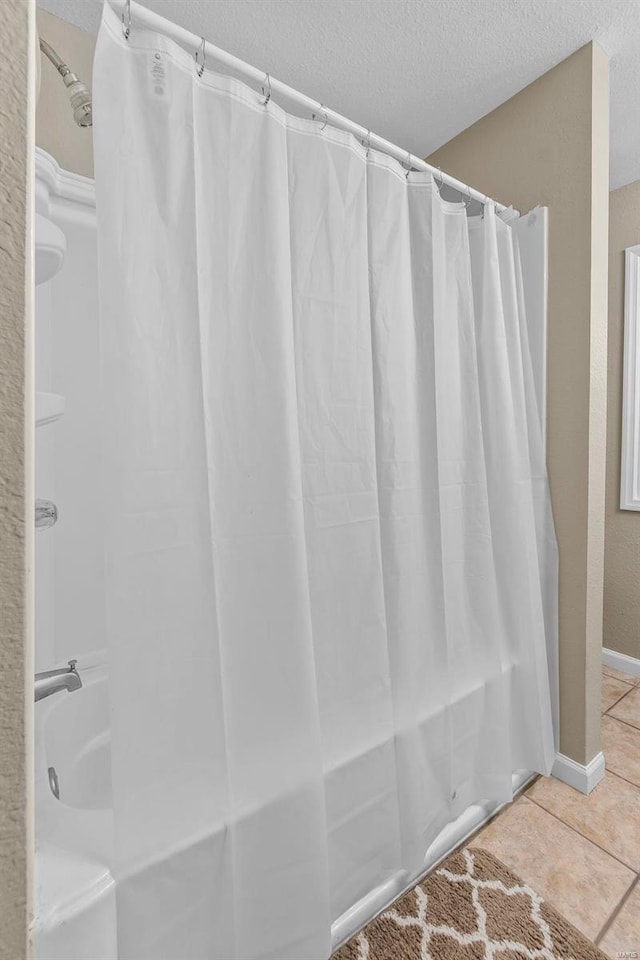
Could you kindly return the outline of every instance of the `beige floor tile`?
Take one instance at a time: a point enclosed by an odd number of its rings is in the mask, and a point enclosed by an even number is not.
[[[640,870],[640,787],[633,785],[609,772],[593,791],[587,796],[554,778],[540,778],[526,793],[527,798],[537,803],[588,839],[619,859],[636,872]]]
[[[636,877],[632,871],[526,797],[521,797],[474,838],[471,845],[487,849],[528,883],[570,922],[591,939],[596,937]]]
[[[640,687],[633,687],[631,691],[612,707],[609,715],[614,717],[640,729]]]
[[[631,685],[630,685],[607,675],[603,675],[602,680],[601,702],[602,706],[601,708],[603,713],[611,707],[622,697],[634,689]]]
[[[640,730],[619,721],[606,714],[602,719],[602,746],[607,769],[613,773],[635,784],[640,786]]]
[[[640,677],[634,676],[623,671],[605,665],[603,668],[603,674],[622,681],[632,685],[636,685],[640,683]]]
[[[640,884],[636,884],[633,890],[599,944],[600,949],[616,960],[622,957],[640,957]]]

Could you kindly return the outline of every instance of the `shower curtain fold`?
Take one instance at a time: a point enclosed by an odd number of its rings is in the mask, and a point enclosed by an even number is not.
[[[100,279],[108,633],[112,724],[114,848],[120,960],[327,960],[333,922],[382,883],[419,874],[428,848],[443,826],[476,800],[509,800],[514,769],[549,772],[554,752],[549,664],[555,643],[556,555],[536,389],[529,350],[524,276],[533,283],[514,228],[487,206],[484,217],[468,218],[464,205],[443,202],[429,174],[413,174],[340,131],[288,114],[241,83],[208,70],[199,79],[190,56],[162,35],[135,30],[126,42],[114,13],[106,5],[93,68]]]

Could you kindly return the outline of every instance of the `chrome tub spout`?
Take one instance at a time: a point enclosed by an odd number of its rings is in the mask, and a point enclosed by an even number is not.
[[[35,700],[36,702],[57,692],[62,690],[66,690],[72,692],[78,689],[82,686],[81,678],[76,669],[77,660],[69,660],[67,668],[52,670],[35,674]]]

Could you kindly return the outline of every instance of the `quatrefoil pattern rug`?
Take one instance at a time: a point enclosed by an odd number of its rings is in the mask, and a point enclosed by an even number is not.
[[[471,848],[455,853],[421,883],[404,895],[334,954],[333,960],[607,960],[604,954],[563,918],[534,891],[487,851]]]

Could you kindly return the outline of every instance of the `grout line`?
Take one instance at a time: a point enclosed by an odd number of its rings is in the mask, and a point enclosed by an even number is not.
[[[612,775],[634,787],[640,791],[640,784],[630,780],[611,768],[606,766],[606,759],[605,762],[605,766],[606,772]]]
[[[614,716],[607,713],[602,714],[602,718],[606,717],[616,722],[624,725],[634,730],[640,735],[640,728],[635,726],[627,721]]]
[[[636,676],[626,673],[623,671],[618,671],[618,673],[622,673],[630,679],[623,679],[619,676],[607,672],[607,670],[613,670],[618,668],[607,667],[609,666],[603,664],[603,675],[609,676],[611,679],[615,679],[628,684],[633,687],[637,686],[640,681],[640,676]]]
[[[615,716],[611,714],[603,714],[603,717],[607,717],[616,721],[623,724],[631,729],[636,731],[636,733],[640,734],[640,728],[634,724]]]
[[[634,730],[640,734],[640,728],[632,724],[627,721],[606,713],[601,716],[606,716],[611,719],[615,720],[620,723],[624,724]]]
[[[605,771],[609,773],[609,775],[615,778],[626,782],[632,786],[640,793],[640,785],[628,780],[624,777],[619,774],[615,771],[610,769],[611,768],[606,768],[606,759],[605,762]],[[640,873],[640,869],[637,871],[635,871]]]
[[[527,797],[530,801],[534,803],[542,810],[547,813],[577,835],[610,857],[630,871],[637,877],[638,873],[637,869],[620,859],[620,857],[603,847],[593,839],[584,835],[580,830],[565,821],[559,816],[545,807],[532,797]]]
[[[627,777],[610,767],[607,760],[606,753],[605,756],[605,771],[623,780],[636,788],[640,789],[640,783],[631,780]],[[640,729],[637,728],[613,716],[608,716],[607,718],[612,720],[614,723],[618,723],[631,729],[636,731],[640,737]],[[604,714],[603,717],[608,715]]]
[[[613,703],[604,711],[602,715],[606,715],[612,709],[617,705],[627,696],[634,690],[635,690],[635,686],[630,686],[628,690],[624,693]],[[613,677],[609,679],[614,679]],[[623,680],[619,682],[624,682]]]
[[[471,845],[474,838],[480,834],[491,823],[498,819],[514,803],[523,796],[539,808],[553,817],[566,828],[591,844],[632,872],[633,877],[628,888],[614,908],[593,941],[597,946],[612,925],[640,881],[640,875],[636,869],[631,867],[609,851],[605,849],[590,838],[585,836],[578,830],[544,807],[532,797],[528,795],[528,791],[543,777],[538,777],[534,781],[524,785],[514,797],[513,801],[498,812],[477,830],[471,837],[467,838],[464,846]],[[608,771],[614,776],[619,776],[612,771]]]
[[[605,922],[597,937],[593,941],[597,946],[609,930],[625,905],[640,880],[640,876],[636,876],[627,890],[609,917]]]
[[[609,677],[607,678],[613,680],[617,684],[622,684],[628,688],[625,693],[621,694],[621,696],[625,696],[629,693],[635,689],[635,684],[629,683],[628,681],[620,680],[619,678]]]

